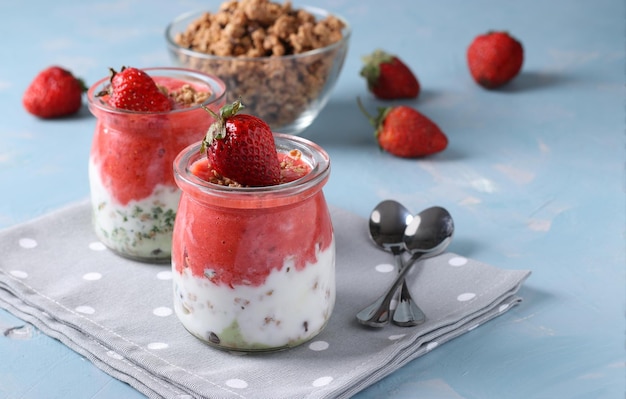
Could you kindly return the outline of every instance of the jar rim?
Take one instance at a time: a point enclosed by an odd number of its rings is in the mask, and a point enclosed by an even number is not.
[[[106,88],[107,84],[110,80],[110,76],[102,78],[90,86],[87,92],[87,99],[89,107],[109,113],[139,115],[156,115],[181,113],[199,109],[214,103],[218,103],[225,98],[226,92],[226,85],[218,76],[187,68],[175,67],[151,67],[149,68],[139,68],[143,71],[147,73],[152,77],[168,77],[177,78],[183,80],[191,78],[195,79],[199,83],[206,84],[211,90],[211,94],[206,100],[199,104],[195,104],[188,107],[160,112],[151,112],[137,111],[114,108],[96,98],[97,93]],[[161,76],[159,72],[166,74]]]
[[[273,133],[278,152],[287,152],[297,148],[302,154],[302,158],[312,169],[304,176],[293,181],[272,186],[256,187],[230,187],[209,182],[193,174],[190,170],[190,166],[205,155],[200,152],[201,142],[196,143],[189,146],[180,152],[174,161],[174,175],[178,185],[184,193],[190,189],[195,189],[209,197],[221,200],[233,201],[236,207],[258,207],[259,201],[268,200],[275,201],[307,193],[307,191],[316,192],[324,185],[330,175],[330,158],[324,149],[315,143],[302,137],[279,133]]]

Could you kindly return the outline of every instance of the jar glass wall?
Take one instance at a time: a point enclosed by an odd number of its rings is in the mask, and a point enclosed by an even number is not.
[[[172,111],[155,113],[130,111],[112,108],[97,95],[108,88],[111,79],[105,77],[93,85],[88,92],[89,109],[97,119],[89,161],[89,175],[94,227],[97,236],[108,248],[123,256],[137,260],[151,262],[169,262],[171,257],[171,240],[180,192],[175,183],[172,168],[173,161],[180,151],[189,145],[202,139],[213,120],[212,116],[201,106],[206,106],[217,112],[225,101],[225,85],[218,78],[195,71],[178,68],[150,68],[144,69],[159,85],[167,88],[169,92],[180,90],[183,84],[191,85],[196,91],[210,92],[210,96],[200,104],[183,107],[175,106]]]
[[[183,191],[174,230],[172,261],[175,312],[182,323],[191,334],[213,346],[233,351],[268,351],[292,347],[309,340],[320,332],[329,320],[335,301],[335,245],[331,219],[322,189],[329,177],[330,163],[328,156],[319,146],[305,139],[290,135],[274,134],[278,152],[300,151],[311,171],[299,179],[275,186],[246,188],[222,186],[205,181],[190,172],[191,165],[202,158],[199,143],[188,147],[175,159],[175,175],[177,183]]]

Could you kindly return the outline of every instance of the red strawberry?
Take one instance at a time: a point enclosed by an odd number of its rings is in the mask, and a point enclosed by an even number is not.
[[[269,125],[259,118],[251,115],[237,113],[243,106],[238,100],[233,103],[226,105],[220,109],[220,114],[216,115],[212,110],[205,108],[217,120],[210,127],[202,144],[201,152],[206,151],[209,163],[216,172],[244,186],[267,186],[279,184],[280,178],[280,166],[273,135]]]
[[[73,76],[72,72],[57,66],[51,66],[38,74],[28,87],[25,92],[22,99],[23,105],[28,112],[40,118],[52,118],[66,116],[76,113],[80,108],[82,104],[82,94],[86,89],[83,81]]]
[[[359,74],[366,78],[368,89],[377,97],[381,99],[386,99],[415,98],[419,95],[420,89],[419,83],[416,77],[413,73],[397,56],[389,54],[381,50],[376,50],[371,54],[363,58],[364,65]]]
[[[408,106],[381,107],[376,117],[370,116],[359,101],[359,106],[369,119],[371,124],[376,128],[376,135],[380,148],[398,157],[411,158],[426,156],[443,151],[447,147],[448,139],[438,126],[423,114]]]
[[[107,104],[114,108],[143,112],[166,112],[172,110],[172,103],[166,94],[162,92],[151,77],[145,72],[139,69],[131,67],[123,67],[119,73],[112,69],[109,89],[98,93],[97,96],[109,96],[106,100]]]
[[[483,87],[489,89],[493,89],[501,86],[513,79],[519,72],[522,66],[524,57],[522,44],[506,32],[491,31],[485,34],[477,36],[469,46],[467,52],[467,60],[470,72],[474,80]]]

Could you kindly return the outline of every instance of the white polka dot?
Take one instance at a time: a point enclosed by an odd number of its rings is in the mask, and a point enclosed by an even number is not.
[[[320,387],[325,386],[329,384],[333,381],[333,377],[329,376],[325,376],[319,378],[314,381],[313,381],[312,385],[315,387]]]
[[[147,345],[148,349],[159,350],[168,348],[170,346],[166,343],[158,342],[152,342],[154,343],[150,343]]]
[[[241,389],[246,388],[248,387],[248,383],[246,381],[239,379],[230,379],[225,382],[227,386],[231,387],[232,388]]]
[[[79,306],[74,309],[77,311],[77,312],[85,314],[93,314],[95,313],[95,309],[89,306]]]
[[[116,352],[111,350],[110,350],[106,353],[109,357],[110,357],[117,360],[122,360],[125,358]]]
[[[101,274],[97,272],[91,272],[83,275],[83,279],[85,280],[92,281],[100,280],[102,278],[102,274]]]
[[[449,259],[448,263],[452,266],[457,267],[465,265],[468,263],[468,259],[464,257],[453,257]]]
[[[309,349],[313,350],[314,351],[322,351],[328,349],[329,345],[329,343],[325,341],[315,341],[309,344]]]
[[[398,340],[404,337],[405,337],[406,334],[395,334],[397,335],[392,335],[388,337],[388,339],[394,341],[394,340]]]
[[[169,271],[162,271],[156,274],[157,279],[162,280],[171,280],[172,278],[172,272],[168,270]]]
[[[35,248],[38,244],[36,240],[29,238],[22,238],[20,239],[19,240],[19,244],[22,248],[29,249]]]
[[[20,270],[12,270],[14,271],[10,271],[10,274],[15,277],[17,278],[24,279],[28,277],[28,273]]]
[[[387,273],[391,272],[395,270],[395,267],[391,264],[380,264],[375,267],[375,269],[376,271],[382,273]]]
[[[467,329],[467,331],[471,331],[475,329],[480,326],[480,324],[476,324],[472,326]]]
[[[93,250],[94,251],[103,251],[107,248],[106,247],[103,243],[99,242],[91,242],[89,245],[89,249]]]
[[[464,293],[459,295],[457,298],[457,300],[463,302],[471,300],[477,296],[475,295],[477,294],[468,292],[469,293]]]
[[[504,305],[500,305],[499,310],[499,312],[502,312],[506,310],[509,306],[509,304],[502,304]]]
[[[173,312],[171,308],[167,307],[158,307],[153,310],[153,314],[157,316],[164,317],[171,315]]]
[[[437,347],[438,345],[438,343],[436,342],[429,342],[426,346],[426,350],[429,351]]]

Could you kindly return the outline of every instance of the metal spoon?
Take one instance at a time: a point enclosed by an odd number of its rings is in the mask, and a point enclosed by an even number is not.
[[[431,257],[442,253],[450,243],[454,230],[453,220],[448,211],[441,207],[431,207],[419,213],[406,227],[403,241],[407,250],[414,254],[397,276],[387,292],[377,300],[357,314],[357,320],[362,324],[373,327],[383,327],[389,323],[390,305],[392,299],[405,276],[419,258],[424,257]]]
[[[405,230],[407,226],[413,218],[413,216],[408,209],[398,202],[393,200],[386,200],[379,203],[374,209],[370,215],[369,224],[369,231],[371,239],[380,247],[384,250],[393,254],[397,270],[399,271],[403,269],[402,259],[402,255],[406,250],[403,240]],[[393,315],[394,323],[404,326],[417,325],[425,320],[425,316],[423,312],[412,299],[405,279],[403,279],[399,302]]]
[[[412,256],[405,267],[421,258],[433,257],[442,253],[447,247],[452,238],[454,227],[453,219],[447,210],[441,207],[432,207],[423,211],[417,215],[413,222],[407,225],[403,239],[404,244],[407,250]],[[415,321],[406,304],[401,301],[396,308],[393,315],[393,322],[398,325],[403,326],[413,326],[419,324]],[[425,252],[424,247],[428,248],[439,245],[435,250]],[[429,245],[424,240],[431,236],[433,240]],[[447,242],[436,244],[441,240],[445,240]],[[443,234],[443,237],[436,238],[438,234]],[[437,223],[443,224],[437,227]]]

